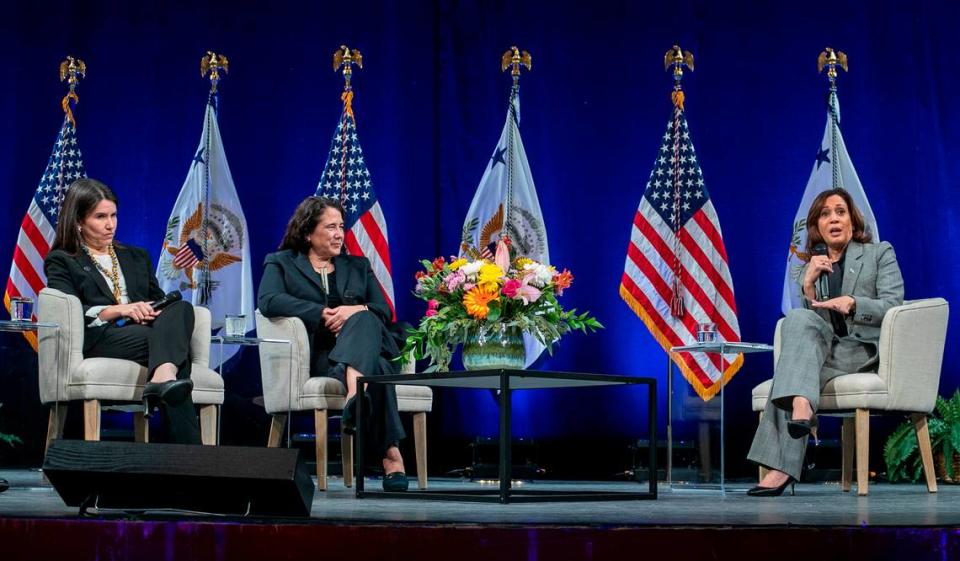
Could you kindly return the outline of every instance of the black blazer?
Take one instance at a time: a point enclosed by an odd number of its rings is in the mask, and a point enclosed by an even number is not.
[[[81,251],[75,256],[57,248],[49,253],[44,262],[44,270],[47,277],[47,286],[78,297],[82,305],[84,314],[93,306],[105,306],[117,304],[106,281],[86,253]],[[131,302],[152,301],[162,298],[164,294],[157,281],[149,254],[145,249],[115,244],[114,247],[127,289],[128,296]],[[108,324],[104,324],[96,327],[85,327],[83,351],[88,351],[101,337]],[[85,325],[93,319],[85,318]]]
[[[299,317],[304,323],[310,335],[311,375],[326,375],[328,367],[328,355],[336,340],[322,321],[322,312],[327,306],[327,298],[318,275],[312,267],[306,255],[293,250],[282,250],[268,255],[265,259],[263,275],[258,290],[258,309],[266,317]],[[382,321],[385,327],[390,328],[392,315],[367,259],[359,256],[338,255],[333,259],[336,275],[336,286],[344,305],[364,305]]]
[[[310,333],[326,328],[322,320],[322,311],[326,308],[327,300],[318,275],[313,269],[306,255],[293,250],[282,250],[268,255],[265,259],[263,275],[258,290],[258,308],[265,317],[297,317],[301,319]],[[364,305],[381,319],[385,326],[390,326],[392,315],[367,258],[359,256],[339,255],[334,258],[337,288],[344,305]]]

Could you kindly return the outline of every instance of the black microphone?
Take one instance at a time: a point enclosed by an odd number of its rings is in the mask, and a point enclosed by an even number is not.
[[[815,282],[815,292],[816,300],[821,301],[829,299],[829,285],[827,275],[822,271]],[[815,245],[812,249],[812,256],[825,256],[828,254],[826,244],[822,242]]]
[[[168,293],[161,298],[155,301],[150,304],[154,311],[160,311],[171,304],[178,301],[182,300],[182,295],[179,290],[175,290]],[[129,320],[128,318],[120,318],[115,323],[116,327],[121,327],[126,324]]]

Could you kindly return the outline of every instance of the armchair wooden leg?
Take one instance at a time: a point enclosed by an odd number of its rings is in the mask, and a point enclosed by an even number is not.
[[[345,487],[352,487],[354,476],[354,453],[353,448],[354,439],[352,435],[341,433],[341,445],[342,467],[344,483]]]
[[[201,440],[204,445],[217,445],[218,423],[218,406],[214,404],[209,405],[205,405],[200,408],[200,418]]]
[[[914,413],[911,416],[917,438],[925,475],[928,492],[933,493],[937,492],[936,476],[934,471],[932,451],[927,420],[927,415],[919,413]]]
[[[868,468],[869,456],[869,410],[865,409],[857,409],[855,421],[856,429],[856,454],[857,474],[858,496],[866,496],[868,493],[869,481],[869,472]]]
[[[142,412],[135,413],[133,418],[134,422],[134,437],[136,442],[145,443],[149,442],[149,421]]]
[[[99,400],[84,400],[84,439],[88,441],[100,441],[100,422],[101,410]]]
[[[418,486],[422,490],[427,489],[427,435],[426,412],[420,412],[413,415],[413,423]]]
[[[278,413],[272,415],[272,417],[267,446],[271,448],[279,447],[284,431],[288,417],[288,413]]]
[[[67,403],[53,403],[50,408],[48,423],[48,428],[45,447],[44,457],[53,439],[57,439],[62,437],[65,420],[67,412]]]
[[[856,440],[856,420],[852,417],[844,417],[843,420],[841,440],[842,444],[841,490],[848,493],[851,489],[854,460],[854,455]]]
[[[317,409],[315,412],[315,440],[316,458],[317,486],[319,490],[325,491],[327,488],[327,439],[328,413],[326,409]]]

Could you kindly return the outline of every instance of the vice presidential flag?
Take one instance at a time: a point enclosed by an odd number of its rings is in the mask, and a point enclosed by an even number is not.
[[[201,138],[167,225],[157,271],[160,286],[164,291],[181,290],[184,299],[211,310],[213,332],[223,328],[225,315],[245,314],[246,332],[254,329],[254,299],[248,229],[226,158],[217,121],[216,94],[211,94],[206,105]],[[229,345],[224,348],[223,357],[225,363],[238,349]],[[210,360],[212,368],[220,364],[220,353],[214,353]]]
[[[655,163],[634,218],[619,293],[627,304],[643,321],[664,350],[697,342],[697,323],[716,323],[717,339],[729,342],[741,341],[732,281],[718,217],[711,200],[693,145],[681,101],[677,105],[664,133]],[[726,355],[722,362],[717,355],[702,353],[675,353],[672,358],[699,396],[706,400],[716,394],[725,382],[735,374],[742,364],[742,355]]]
[[[832,91],[829,97],[826,125],[822,139],[816,154],[811,174],[809,178],[793,223],[791,240],[787,260],[782,296],[782,311],[785,315],[789,310],[801,306],[800,274],[810,256],[805,253],[807,239],[806,230],[806,216],[814,198],[821,192],[837,187],[841,187],[848,191],[864,218],[866,231],[871,234],[874,241],[879,241],[879,237],[876,220],[856,171],[848,154],[839,126],[840,115],[839,104],[836,92]],[[832,112],[836,113],[836,126],[834,122]]]
[[[358,139],[357,128],[352,106],[353,91],[346,91],[342,96],[344,106],[333,137],[325,166],[316,190],[316,195],[340,200],[346,211],[344,244],[349,255],[364,256],[369,260],[375,276],[393,315],[396,320],[395,304],[386,220],[374,189],[363,151]]]
[[[504,235],[508,235],[518,254],[545,264],[550,264],[549,251],[545,226],[530,168],[519,131],[520,110],[518,90],[514,89],[511,93],[505,124],[498,142],[486,167],[468,211],[461,234],[461,255],[470,248],[476,248],[485,257],[492,258],[497,241]],[[546,348],[529,334],[524,334],[526,349],[526,366],[530,366]]]
[[[36,300],[38,294],[46,284],[43,262],[54,239],[56,225],[61,205],[68,187],[74,180],[86,177],[82,156],[77,140],[76,127],[72,112],[68,110],[56,139],[45,170],[21,223],[9,276],[4,295],[5,308],[10,312],[10,299],[16,297],[28,297]],[[24,335],[33,348],[37,349],[36,332],[25,332]],[[67,103],[74,98],[67,97],[63,103]]]

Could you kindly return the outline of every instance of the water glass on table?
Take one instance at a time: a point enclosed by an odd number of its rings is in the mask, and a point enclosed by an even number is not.
[[[246,334],[246,324],[245,315],[241,314],[229,314],[225,316],[225,336],[229,338],[243,338]]]
[[[27,322],[32,321],[34,300],[32,298],[22,297],[15,297],[10,299],[10,309],[11,319],[14,321],[20,321]]]

